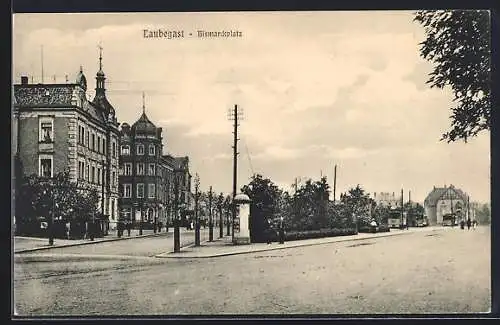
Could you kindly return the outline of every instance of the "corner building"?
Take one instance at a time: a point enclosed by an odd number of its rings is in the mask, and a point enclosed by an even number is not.
[[[90,102],[87,98],[87,81],[81,67],[74,83],[28,84],[28,76],[21,77],[21,84],[14,84],[13,109],[13,149],[22,166],[22,174],[27,175],[35,174],[42,177],[52,178],[60,172],[69,171],[71,181],[87,184],[97,189],[100,197],[98,208],[109,219],[108,227],[115,228],[118,217],[118,164],[119,126],[115,114],[115,110],[106,97],[105,86],[105,75],[102,69],[102,56],[99,57],[99,69],[96,76],[95,98]]]
[[[142,222],[145,227],[151,227],[156,223],[171,224],[174,213],[174,194],[175,176],[179,177],[179,213],[181,217],[189,196],[191,179],[189,172],[189,161],[188,157],[177,158],[170,155],[163,155],[163,144],[162,128],[156,127],[147,116],[143,105],[143,113],[132,126],[123,122],[120,133],[120,174],[119,178],[120,190],[119,204],[120,208],[120,220],[126,223],[132,223],[136,228]]]

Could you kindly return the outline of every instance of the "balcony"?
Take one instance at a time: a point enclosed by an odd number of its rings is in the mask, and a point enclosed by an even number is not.
[[[54,151],[54,142],[52,141],[40,141],[39,144],[39,152],[44,153],[53,153]]]

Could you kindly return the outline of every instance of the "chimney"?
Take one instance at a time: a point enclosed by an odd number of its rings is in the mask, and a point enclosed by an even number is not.
[[[27,85],[28,83],[28,77],[26,76],[21,76],[21,85]]]

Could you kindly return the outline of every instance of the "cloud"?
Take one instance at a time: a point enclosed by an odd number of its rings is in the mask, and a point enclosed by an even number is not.
[[[37,83],[41,78],[40,45],[44,50],[44,71],[46,81],[54,75],[63,83],[66,74],[73,81],[81,64],[89,82],[89,94],[93,96],[94,76],[98,68],[98,43],[102,41],[108,96],[121,122],[134,123],[142,113],[142,92],[146,92],[146,112],[153,122],[164,129],[164,151],[179,155],[190,155],[191,169],[200,174],[202,186],[211,184],[229,193],[232,183],[232,124],[227,113],[237,104],[244,114],[239,127],[238,177],[242,183],[257,171],[279,184],[289,184],[298,176],[318,178],[323,173],[331,178],[334,164],[339,164],[339,191],[357,183],[364,184],[369,190],[394,191],[403,185],[412,188],[412,195],[425,197],[428,188],[446,178],[448,182],[459,182],[473,194],[483,198],[489,197],[489,133],[466,146],[444,144],[438,141],[449,125],[449,108],[453,105],[448,90],[429,89],[425,82],[433,66],[421,59],[417,48],[424,35],[421,27],[412,23],[412,12],[388,12],[203,13],[135,14],[14,15],[14,58],[13,77],[19,80],[20,74],[29,74]],[[149,40],[141,38],[142,28],[159,28],[195,30],[239,29],[245,34],[241,39],[225,40]],[[466,176],[465,167],[474,171],[473,176]]]

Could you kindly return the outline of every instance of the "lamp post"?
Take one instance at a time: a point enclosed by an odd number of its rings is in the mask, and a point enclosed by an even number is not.
[[[174,253],[179,253],[180,251],[180,240],[179,219],[179,201],[178,203],[179,197],[179,176],[175,174],[175,181],[174,212],[174,221],[173,219],[174,226]]]
[[[224,198],[222,193],[220,193],[217,203],[218,204],[219,222],[219,238],[223,238],[224,234],[223,236],[223,199]]]
[[[199,176],[196,172],[195,181],[195,206],[194,210],[195,218],[195,246],[200,246],[200,226],[198,209],[199,189],[200,182],[199,177]]]
[[[142,236],[143,234],[143,229],[144,211],[144,200],[142,197],[140,200],[140,218],[139,231],[139,235]]]
[[[209,240],[210,242],[213,241],[213,223],[212,204],[212,186],[210,186],[209,195]]]
[[[49,245],[51,246],[54,244],[53,227],[53,221],[54,211],[57,206],[57,203],[55,203],[55,200],[52,200],[52,206],[48,209],[49,211],[49,215],[47,221],[47,225],[49,241]],[[47,195],[47,191],[45,188],[43,191],[44,198],[48,198],[45,196]]]

